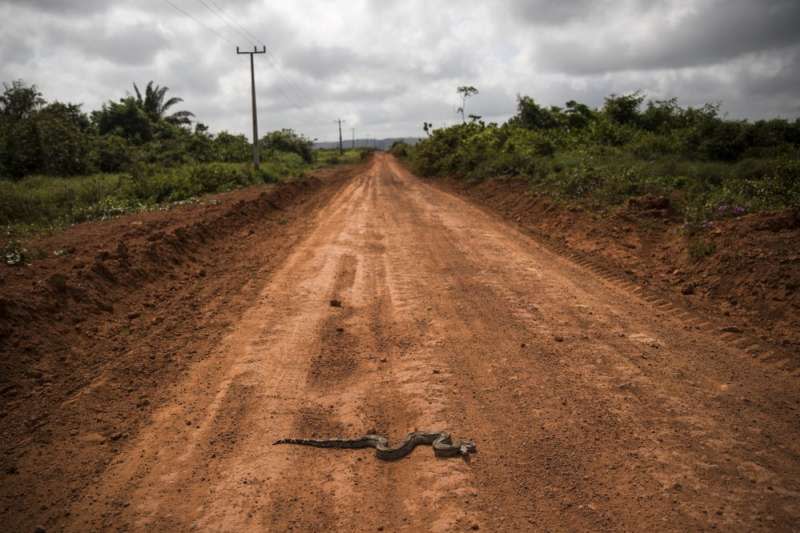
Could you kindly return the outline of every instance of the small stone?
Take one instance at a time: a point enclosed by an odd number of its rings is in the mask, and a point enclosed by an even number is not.
[[[39,525],[34,528],[34,533],[46,533],[47,529],[40,525]]]
[[[681,292],[682,292],[683,295],[692,295],[696,292],[695,291],[696,288],[694,284],[689,284],[685,286],[684,286]]]
[[[736,334],[742,333],[742,329],[736,326],[727,326],[722,328],[721,327],[721,332],[730,333],[738,333]]]
[[[381,358],[380,361],[381,363],[385,363],[387,362],[387,358]]]
[[[338,327],[336,329],[337,333],[342,333],[344,332],[344,328]]]
[[[480,529],[480,526],[477,524],[473,524],[471,527],[472,530],[476,531]]]
[[[564,340],[565,340],[563,336],[558,335],[554,337],[554,339],[555,341],[561,343],[559,342],[564,342]]]
[[[440,374],[441,372],[441,371],[437,369],[433,369],[432,373],[435,374]]]
[[[138,312],[132,312],[128,314],[127,317],[129,320],[133,320],[139,318],[141,314]]]
[[[340,300],[336,299],[332,299],[331,301],[330,299],[330,306],[333,307],[340,308],[342,307],[342,303]]]

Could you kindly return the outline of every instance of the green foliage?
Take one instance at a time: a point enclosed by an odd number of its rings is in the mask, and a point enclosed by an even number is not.
[[[390,153],[395,156],[402,159],[408,157],[411,148],[406,142],[400,141],[395,141],[392,145],[390,149]]]
[[[342,164],[353,164],[362,161],[362,154],[369,152],[371,150],[363,149],[351,149],[345,150],[343,154],[339,153],[338,149],[318,149],[314,151],[315,165],[316,167]]]
[[[48,105],[38,112],[35,119],[38,141],[40,165],[40,171],[46,174],[55,175],[73,175],[87,172],[90,165],[89,157],[91,138],[87,133],[90,129],[88,118],[80,110],[80,106],[55,102]]]
[[[517,114],[503,125],[471,123],[430,130],[428,138],[404,150],[416,172],[426,176],[449,175],[474,180],[500,175],[526,176],[533,189],[567,201],[577,201],[601,207],[621,204],[634,195],[653,194],[671,197],[674,208],[683,213],[689,233],[701,232],[714,218],[755,211],[788,207],[800,208],[800,120],[790,121],[782,119],[755,122],[723,120],[719,114],[719,104],[682,108],[675,99],[645,102],[645,96],[638,92],[621,96],[611,95],[601,110],[593,110],[574,101],[567,102],[564,108],[539,106],[531,97],[519,96]]]
[[[457,93],[461,94],[462,100],[461,106],[458,108],[457,112],[461,114],[462,118],[462,122],[466,122],[466,103],[468,99],[475,95],[479,94],[479,90],[473,86],[461,86],[457,88]]]
[[[612,122],[623,125],[636,125],[640,124],[640,115],[639,110],[646,97],[638,91],[632,94],[618,96],[613,94],[606,98],[603,110],[604,115]]]
[[[716,245],[712,242],[711,242],[699,236],[689,237],[688,244],[688,252],[691,259],[695,261],[699,261],[709,256],[713,255],[716,251]]]
[[[92,113],[92,119],[100,135],[117,135],[135,144],[141,144],[152,139],[153,135],[153,124],[147,114],[137,103],[133,97],[122,98],[119,102],[111,101],[103,105],[101,109]]]
[[[267,150],[297,153],[305,162],[310,163],[313,161],[313,151],[312,153],[313,142],[304,136],[297,133],[290,129],[284,129],[279,131],[275,131],[268,134],[261,138],[260,142],[260,146]]]
[[[191,119],[195,114],[184,110],[175,112],[169,115],[165,112],[170,108],[184,100],[178,97],[173,97],[166,100],[166,94],[169,89],[168,87],[160,87],[151,81],[146,85],[145,96],[143,97],[137,85],[133,84],[136,96],[136,105],[145,112],[152,122],[156,123],[162,121],[175,125],[187,125],[191,123]]]
[[[31,176],[19,181],[0,180],[0,225],[13,227],[26,226],[42,227],[59,226],[83,221],[108,218],[132,211],[153,208],[161,204],[188,200],[206,194],[226,191],[244,186],[272,182],[292,176],[300,176],[308,167],[297,154],[278,153],[276,157],[264,162],[258,172],[248,164],[226,163],[196,163],[166,169],[159,165],[137,164],[130,173],[100,174],[74,177],[67,179],[44,176]]]
[[[518,96],[517,114],[512,120],[512,124],[525,128],[532,129],[549,129],[561,126],[561,117],[560,110],[556,109],[547,109],[539,105],[531,98],[527,96]]]
[[[207,126],[198,122],[193,129],[189,127],[193,114],[187,111],[167,112],[182,99],[166,97],[167,88],[148,83],[143,94],[134,83],[135,95],[108,102],[89,116],[82,112],[80,105],[56,102],[47,103],[36,87],[17,81],[5,85],[0,100],[0,177],[17,180],[0,179],[0,224],[16,227],[22,226],[45,227],[113,216],[130,211],[193,198],[203,194],[224,191],[243,186],[274,181],[289,176],[301,176],[307,170],[326,161],[316,161],[308,139],[290,130],[269,133],[262,140],[262,166],[255,172],[249,164],[252,152],[251,144],[245,136],[222,132],[215,136],[210,134]],[[340,158],[343,162],[359,161],[363,151],[349,151]]]
[[[213,148],[216,161],[229,162],[245,162],[252,159],[252,148],[251,144],[245,136],[240,134],[232,134],[226,131],[221,131],[213,140]]]
[[[45,101],[35,85],[28,86],[21,80],[15,80],[11,84],[3,83],[4,92],[0,97],[0,115],[5,119],[17,121],[31,118],[45,103]]]

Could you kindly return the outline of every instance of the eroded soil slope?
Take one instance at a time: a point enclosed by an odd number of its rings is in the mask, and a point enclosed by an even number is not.
[[[27,266],[0,267],[0,414],[3,430],[0,434],[0,513],[3,523],[31,526],[63,520],[74,497],[98,474],[102,472],[158,406],[169,397],[167,388],[192,364],[208,356],[219,337],[249,303],[247,294],[263,282],[263,275],[281,262],[296,241],[306,232],[311,214],[356,170],[350,167],[319,172],[317,177],[278,186],[257,187],[209,197],[194,205],[76,226],[66,231],[26,243],[30,255],[42,256]]]
[[[752,355],[794,369],[800,366],[800,212],[753,214],[739,218],[719,220],[695,238],[704,255],[692,257],[683,221],[663,198],[645,197],[632,200],[626,207],[601,214],[577,208],[566,208],[530,191],[524,180],[503,178],[473,184],[448,179],[439,185],[465,196],[499,214],[560,252],[574,255],[594,267],[619,273],[679,307],[704,314],[720,329],[737,329],[744,345],[753,346]]]

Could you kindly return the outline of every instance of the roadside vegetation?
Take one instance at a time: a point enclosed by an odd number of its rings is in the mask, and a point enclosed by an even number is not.
[[[528,181],[532,190],[563,201],[601,209],[625,203],[630,198],[649,194],[668,198],[673,208],[685,217],[690,232],[701,229],[716,218],[739,216],[748,212],[800,207],[800,120],[773,119],[754,122],[731,120],[721,116],[719,104],[708,104],[699,108],[681,107],[675,99],[653,101],[638,93],[608,96],[602,109],[593,109],[572,100],[563,107],[543,107],[527,96],[518,97],[517,114],[504,124],[484,123],[478,116],[470,115],[470,120],[448,128],[434,129],[427,122],[424,127],[427,137],[414,147],[398,144],[392,148],[393,153],[408,160],[418,174],[426,176],[453,176],[467,180],[481,180],[497,176],[515,176]]]
[[[183,100],[167,96],[168,88],[149,83],[143,90],[133,84],[134,94],[105,104],[100,109],[87,114],[81,110],[81,105],[46,101],[35,86],[16,81],[5,85],[0,100],[0,222],[9,238],[32,231],[51,228],[189,200],[204,194],[227,191],[244,186],[272,182],[289,177],[299,177],[319,166],[360,161],[362,151],[352,150],[341,154],[333,150],[313,150],[312,140],[291,130],[272,131],[260,139],[262,164],[258,172],[251,167],[252,147],[246,136],[223,131],[213,135],[203,123],[193,121],[195,115],[189,111],[173,109]]]

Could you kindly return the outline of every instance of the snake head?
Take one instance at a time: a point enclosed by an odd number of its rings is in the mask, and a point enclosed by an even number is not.
[[[477,452],[477,448],[475,442],[470,440],[462,441],[459,447],[460,454],[463,456],[467,456],[471,453]]]

